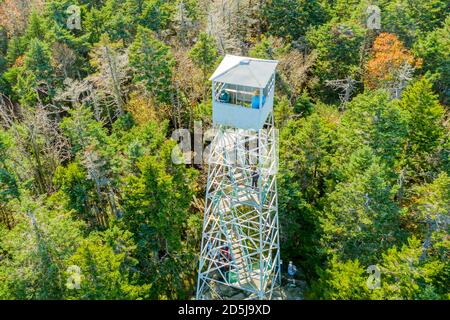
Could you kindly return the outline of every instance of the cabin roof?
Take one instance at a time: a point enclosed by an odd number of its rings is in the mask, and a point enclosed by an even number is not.
[[[229,55],[227,54],[209,80],[230,84],[253,87],[260,88],[265,88],[275,71],[278,61],[274,60],[265,60],[239,56]]]

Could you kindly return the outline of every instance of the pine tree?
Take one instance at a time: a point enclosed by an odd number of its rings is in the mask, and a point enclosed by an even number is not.
[[[430,72],[434,87],[439,94],[444,104],[448,104],[450,101],[450,94],[447,89],[450,87],[450,69],[447,62],[449,54],[447,48],[450,47],[450,17],[447,18],[443,27],[434,30],[421,37],[414,45],[414,51],[423,61],[422,72]]]
[[[370,293],[366,283],[367,281],[368,275],[365,271],[365,269],[358,260],[351,260],[341,261],[335,255],[326,263],[326,269],[320,270],[318,280],[313,283],[311,293],[311,297],[314,299],[337,300],[356,300],[369,299]]]
[[[401,239],[402,233],[399,227],[399,208],[393,200],[392,186],[387,182],[385,171],[378,158],[374,156],[372,150],[366,146],[352,154],[346,166],[348,171],[344,181],[337,184],[333,192],[328,195],[323,214],[320,218],[321,225],[323,232],[321,242],[325,253],[338,255],[344,259],[353,259],[357,258],[363,263],[371,264],[376,262],[383,249],[388,247]]]
[[[136,254],[140,262],[139,268],[144,278],[152,281],[152,298],[168,298],[185,297],[185,280],[190,278],[196,267],[192,260],[192,252],[186,248],[184,240],[184,223],[189,217],[188,209],[192,200],[195,175],[194,171],[178,165],[174,165],[171,161],[171,151],[175,144],[171,141],[163,145],[158,157],[147,155],[140,157],[137,162],[138,174],[131,174],[126,177],[123,192],[123,222],[133,234],[137,247]]]
[[[422,179],[428,176],[428,172],[432,169],[433,163],[432,159],[439,156],[437,154],[437,149],[443,140],[446,130],[442,122],[444,115],[444,109],[439,103],[437,96],[433,93],[430,81],[423,77],[407,88],[402,99],[399,103],[400,109],[404,111],[406,116],[408,128],[408,143],[405,157],[410,171],[410,175]]]
[[[38,82],[43,81],[50,83],[53,75],[53,67],[51,63],[51,54],[49,49],[47,45],[43,42],[37,39],[33,39],[30,43],[29,48],[25,55],[24,63],[25,73],[29,74],[33,74]]]
[[[18,37],[13,37],[9,40],[8,45],[8,47],[6,55],[6,60],[9,65],[9,66],[13,66],[16,62],[17,58],[24,54],[24,46],[20,38]]]
[[[383,29],[389,32],[397,34],[400,38],[408,47],[412,47],[413,42],[423,33],[431,31],[442,26],[446,16],[448,7],[445,0],[431,0],[427,1],[413,0],[398,0],[396,1],[387,1],[385,5],[382,8],[382,13]]]
[[[202,70],[204,86],[204,90],[203,101],[207,100],[206,99],[207,81],[209,75],[217,60],[218,56],[218,52],[216,48],[214,39],[205,33],[201,33],[197,42],[191,50],[190,52],[190,56],[195,64]]]
[[[174,9],[174,3],[169,3],[165,1],[161,0],[150,0],[144,2],[142,8],[142,13],[140,22],[142,26],[146,26],[157,34],[160,35],[163,30],[166,30],[171,19],[171,15]],[[139,32],[139,26],[138,28],[138,34]]]
[[[6,31],[3,27],[0,27],[0,74],[1,76],[6,69],[7,67],[7,62],[6,58],[8,43],[8,39]]]
[[[334,152],[333,142],[335,138],[337,111],[332,108],[321,106],[316,106],[316,111],[310,116],[304,119],[290,120],[280,132],[280,150],[279,195],[279,206],[280,222],[284,231],[281,236],[283,256],[287,255],[293,259],[298,259],[307,274],[313,273],[321,258],[317,251],[320,246],[318,239],[320,235],[320,227],[318,219],[323,202],[322,198],[330,175],[330,158]],[[301,245],[302,251],[298,250]]]
[[[190,44],[195,35],[197,34],[200,27],[200,16],[201,14],[199,5],[199,1],[195,0],[177,0],[173,21],[177,36],[181,44],[186,45]]]
[[[102,124],[94,119],[91,111],[86,107],[80,106],[69,111],[70,116],[65,118],[62,122],[61,126],[71,143],[73,155],[77,155],[79,152],[83,152],[91,145],[101,145],[105,143],[107,138],[106,130],[103,128]]]
[[[88,299],[99,300],[103,299],[114,300],[137,299],[148,298],[148,291],[152,285],[138,285],[135,277],[133,277],[132,269],[138,262],[132,256],[136,247],[133,242],[131,233],[120,229],[116,227],[114,227],[103,232],[93,232],[86,238],[81,243],[77,250],[69,260],[67,264],[79,268],[79,279],[73,279],[80,282],[74,284],[79,288],[67,288],[65,295],[71,299]]]
[[[33,40],[31,39],[36,39],[43,40],[45,36],[45,28],[44,23],[39,15],[37,11],[32,11],[29,17],[29,19],[27,29],[25,33],[25,38],[29,41]]]
[[[363,144],[368,144],[382,160],[386,164],[390,174],[396,176],[395,170],[398,163],[402,160],[408,132],[406,117],[397,104],[391,102],[388,92],[380,90],[378,91],[372,91],[356,96],[346,107],[347,109],[342,118],[342,125],[339,129],[339,139],[337,143],[339,151],[336,158],[338,167],[343,163],[348,154]]]
[[[171,83],[173,63],[173,59],[168,47],[163,43],[155,38],[155,36],[150,30],[143,27],[139,27],[136,37],[130,47],[129,60],[130,58],[130,65],[134,70],[134,81],[143,84],[148,91],[157,98],[159,102],[164,103],[170,102],[171,96]]]
[[[309,27],[319,25],[324,22],[325,18],[324,8],[320,2],[315,0],[311,1],[299,0],[270,0],[265,2],[263,9],[264,11],[264,15],[268,25],[268,32],[273,35],[287,38],[288,40],[295,41],[305,34]]]
[[[421,260],[422,249],[420,241],[416,237],[411,237],[400,249],[395,246],[387,251],[383,256],[382,264],[380,266],[381,278],[381,290],[374,290],[372,294],[374,299],[391,299],[395,300],[402,299],[409,300],[423,298],[424,293],[429,298],[435,298],[439,297],[438,292],[433,284],[439,275],[445,275],[446,271],[448,272],[448,267],[445,262],[434,260]],[[442,298],[446,298],[446,291]]]
[[[21,72],[17,78],[17,82],[13,88],[20,100],[25,105],[32,106],[40,102],[47,103],[53,97],[55,89],[54,86],[55,84],[54,69],[51,62],[51,54],[47,45],[43,42],[35,38],[30,41],[29,47],[23,59],[23,67],[19,69]]]
[[[15,222],[13,211],[10,204],[15,199],[19,199],[20,193],[17,179],[10,168],[9,162],[12,160],[9,154],[11,152],[12,138],[8,132],[4,132],[0,129],[0,224],[11,230]]]
[[[360,50],[364,43],[364,31],[360,25],[352,21],[345,21],[341,22],[331,21],[330,22],[311,28],[307,31],[305,36],[308,48],[314,49],[317,55],[317,59],[313,68],[313,73],[320,81],[315,85],[315,90],[325,98],[332,100],[333,96],[324,90],[324,86],[325,80],[344,79],[350,76],[354,79],[358,80],[358,75],[361,61]]]
[[[24,193],[21,198],[21,205],[16,208],[18,221],[15,227],[0,239],[0,247],[8,254],[9,258],[0,260],[0,278],[9,290],[5,292],[0,289],[0,295],[4,298],[5,293],[7,298],[18,299],[62,299],[65,289],[65,278],[63,274],[67,267],[66,261],[73,253],[81,240],[83,224],[72,220],[67,212],[58,205],[46,205],[33,199]]]

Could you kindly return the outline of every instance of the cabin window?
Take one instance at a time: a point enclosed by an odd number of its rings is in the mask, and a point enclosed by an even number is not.
[[[263,103],[260,107],[260,90],[259,88],[244,86],[230,84],[220,83],[215,83],[215,95],[214,100],[218,102],[232,104],[241,106],[249,108],[259,108],[263,107],[266,102],[268,93],[268,88],[263,89]]]

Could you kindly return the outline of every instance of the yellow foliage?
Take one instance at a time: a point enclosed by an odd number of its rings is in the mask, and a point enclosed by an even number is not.
[[[157,121],[158,119],[155,108],[156,108],[156,103],[149,97],[144,96],[137,93],[138,92],[133,92],[130,96],[130,101],[125,105],[125,110],[131,113],[137,125],[143,125],[151,121]]]

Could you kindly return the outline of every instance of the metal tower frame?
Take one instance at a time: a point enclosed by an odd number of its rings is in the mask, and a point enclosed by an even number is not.
[[[275,287],[281,283],[277,184],[276,177],[278,166],[278,133],[274,125],[274,117],[271,111],[263,128],[257,131],[217,126],[217,133],[211,145],[208,163],[208,175],[202,238],[196,299],[223,299],[222,291],[226,286],[236,288],[246,292],[248,299],[271,299]],[[257,180],[257,188],[252,182]]]

